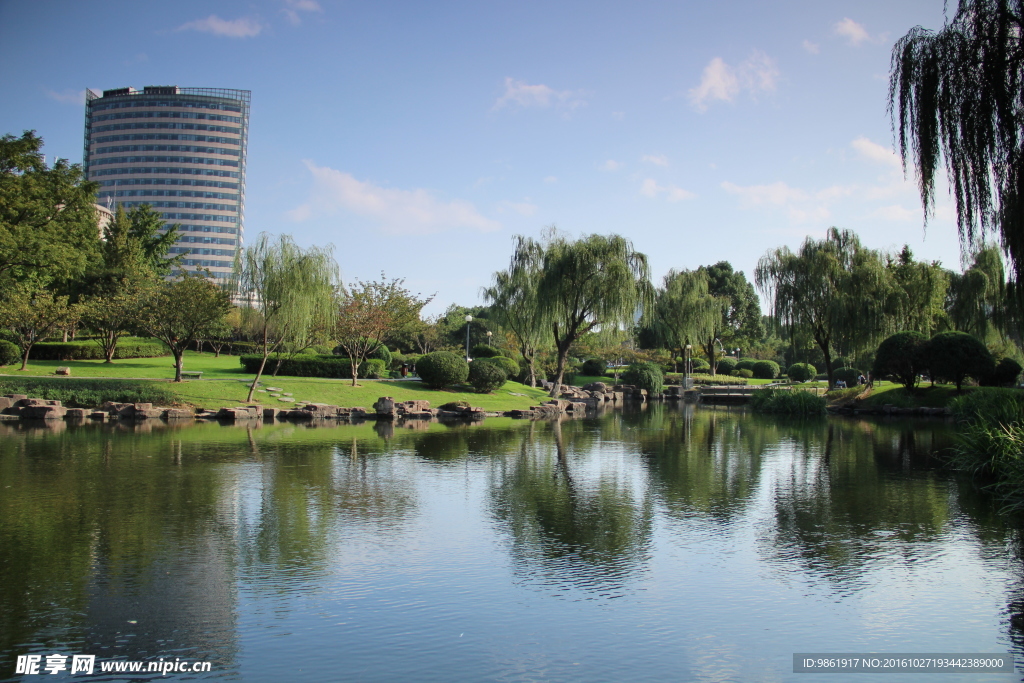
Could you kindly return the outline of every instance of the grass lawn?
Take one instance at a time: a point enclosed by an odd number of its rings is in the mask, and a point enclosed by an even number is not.
[[[886,404],[891,404],[898,407],[946,407],[951,400],[957,396],[955,385],[937,384],[933,386],[929,383],[919,385],[913,394],[908,395],[904,387],[900,384],[876,381],[868,396],[861,400],[863,405],[871,407],[881,407]],[[971,388],[965,388],[964,393],[969,392]]]
[[[71,367],[71,377],[59,380],[73,383],[75,378],[123,378],[149,380],[163,380],[159,386],[173,391],[181,403],[206,408],[215,408],[238,405],[246,398],[253,375],[244,371],[235,355],[215,357],[209,353],[185,352],[184,369],[203,372],[203,379],[173,383],[173,359],[168,357],[117,360],[109,364],[99,360],[67,361],[32,361],[23,374],[12,367],[3,368],[10,377],[52,376],[56,367]],[[469,391],[433,390],[416,381],[360,380],[357,387],[351,387],[351,380],[317,378],[275,377],[264,375],[260,389],[271,387],[282,389],[279,393],[291,393],[295,403],[316,402],[352,407],[361,405],[369,410],[380,396],[390,396],[399,401],[418,399],[430,401],[432,408],[454,400],[464,400],[475,406],[494,411],[526,408],[548,400],[546,392],[513,382],[490,394],[480,394]],[[253,402],[285,408],[292,404],[270,396],[268,391],[255,393]]]

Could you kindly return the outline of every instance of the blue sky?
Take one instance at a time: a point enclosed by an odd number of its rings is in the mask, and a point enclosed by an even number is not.
[[[961,253],[945,188],[926,232],[913,177],[906,181],[893,150],[886,100],[891,45],[912,26],[942,27],[942,1],[860,2],[346,2],[298,0],[151,3],[0,0],[0,134],[34,129],[46,139],[46,154],[82,161],[84,90],[160,84],[252,90],[245,228],[249,240],[261,231],[292,234],[302,245],[333,243],[345,280],[403,276],[412,290],[438,296],[424,313],[437,314],[452,303],[475,304],[494,271],[506,268],[516,233],[538,237],[551,224],[572,235],[619,232],[649,256],[656,282],[668,271],[728,260],[749,276],[765,251],[820,236],[831,226],[853,229],[870,247],[894,250],[907,242],[918,256],[959,269]]]

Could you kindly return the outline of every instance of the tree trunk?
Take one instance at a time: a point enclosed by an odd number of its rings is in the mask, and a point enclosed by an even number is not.
[[[106,336],[104,345],[105,363],[112,363],[113,357],[116,351],[117,340],[116,333],[112,332],[108,332]]]
[[[557,397],[559,393],[561,384],[563,383],[565,365],[569,348],[571,345],[571,340],[568,336],[560,342],[556,340],[556,347],[558,351],[558,358],[555,382],[548,395],[553,398]]]
[[[183,349],[176,345],[171,348],[175,361],[175,377],[174,381],[178,383],[182,382],[182,378],[181,374],[183,366]]]
[[[358,386],[357,382],[358,372],[358,368],[360,361],[355,358],[350,356],[352,386],[354,387]]]
[[[28,342],[25,346],[25,348],[22,359],[22,364],[19,371],[24,371],[27,369],[27,365],[31,348],[33,344]]]
[[[247,403],[252,401],[255,390],[264,370],[269,354],[266,348],[264,348],[264,354],[258,371],[250,387],[246,400]]]

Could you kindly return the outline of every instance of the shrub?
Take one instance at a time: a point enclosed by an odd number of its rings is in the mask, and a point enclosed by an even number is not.
[[[774,379],[779,376],[780,368],[776,362],[770,360],[760,360],[753,363],[752,371],[754,377],[761,379]]]
[[[793,363],[787,370],[787,375],[792,381],[801,382],[808,381],[812,379],[816,376],[817,372],[816,368],[812,365],[808,363]]]
[[[30,360],[56,360],[60,361],[77,360],[104,360],[103,348],[95,340],[81,340],[69,342],[40,342],[35,344],[30,351]],[[114,354],[115,359],[159,357],[169,355],[169,350],[163,343],[156,340],[147,338],[125,337],[120,340]]]
[[[826,399],[804,390],[787,390],[771,388],[765,388],[753,392],[750,403],[751,408],[758,412],[765,412],[789,414],[824,414],[826,405]]]
[[[319,377],[341,379],[351,379],[351,363],[349,359],[331,355],[298,354],[290,358],[284,358],[276,375],[303,377]],[[359,378],[379,378],[387,375],[387,367],[382,359],[368,359],[359,365],[357,372]],[[262,360],[262,355],[248,354],[239,357],[240,364],[250,373],[256,373]],[[267,361],[265,373],[272,374],[277,366],[277,358],[271,356]]]
[[[991,354],[982,342],[967,333],[959,332],[947,332],[934,335],[922,349],[923,358],[933,377],[953,382],[959,392],[965,379],[969,376],[979,380],[994,372],[995,364]]]
[[[832,359],[832,366],[834,369],[844,367],[854,367],[854,362],[847,357],[843,356],[837,356]]]
[[[379,343],[370,350],[367,355],[367,359],[376,359],[383,360],[389,368],[392,362],[392,353],[383,343]],[[333,355],[344,357],[348,357],[349,353],[343,346],[339,345],[333,349]]]
[[[513,378],[518,376],[520,371],[520,366],[515,360],[502,356],[496,356],[494,357],[486,357],[475,359],[484,362],[494,364],[503,370],[507,378]]]
[[[735,375],[736,376],[748,379],[754,377],[754,373],[751,369],[747,368],[741,368],[743,369],[738,369],[734,371]]]
[[[483,360],[470,363],[468,379],[469,383],[480,393],[489,393],[503,386],[507,380],[507,375],[504,369],[495,363]]]
[[[664,377],[660,368],[657,364],[650,362],[639,363],[631,364],[622,375],[622,379],[625,384],[630,384],[647,390],[649,394],[661,393],[663,387]]]
[[[17,345],[7,340],[0,340],[0,366],[11,365],[21,361],[21,351]]]
[[[471,407],[470,403],[465,400],[457,400],[455,401],[448,402],[439,406],[439,409],[444,410],[454,410],[457,408],[466,408]]]
[[[176,401],[174,393],[165,388],[166,384],[157,382],[99,379],[36,378],[0,378],[0,395],[11,393],[22,393],[34,398],[61,401],[65,407],[97,407],[108,401],[128,403],[151,403],[159,405],[170,405]]]
[[[889,377],[901,384],[911,393],[916,386],[918,376],[925,368],[923,351],[928,340],[924,334],[914,331],[907,331],[894,334],[885,339],[879,346],[876,353],[872,372],[875,377]]]
[[[607,366],[605,361],[597,358],[590,358],[583,362],[581,369],[581,374],[588,376],[604,376]]]
[[[707,374],[691,374],[690,378],[695,385],[747,385],[749,381],[745,378],[727,376],[719,374],[714,376]]]
[[[833,371],[833,381],[837,382],[841,380],[845,382],[848,388],[857,386],[859,377],[864,374],[862,370],[850,367],[842,367]]]
[[[736,368],[738,370],[743,370],[745,369],[753,371],[754,370],[754,366],[757,361],[758,360],[746,358],[741,360],[737,363]]]
[[[1015,385],[1022,371],[1022,366],[1017,362],[1010,358],[1002,358],[996,365],[994,371],[980,382],[983,386],[1010,387]]]
[[[724,357],[719,361],[716,369],[718,373],[725,375],[730,375],[732,371],[736,369],[737,362],[734,358]]]
[[[388,365],[384,360],[377,358],[368,358],[359,365],[357,370],[359,378],[378,379],[388,376]]]
[[[702,358],[691,358],[691,368],[693,373],[700,373],[704,372],[709,371],[710,365],[708,361]]]
[[[425,385],[435,388],[440,388],[465,382],[469,374],[469,364],[459,355],[445,351],[439,351],[426,354],[417,361],[417,372]]]
[[[500,350],[488,344],[477,344],[472,347],[470,354],[472,358],[491,358],[500,356],[501,354]]]

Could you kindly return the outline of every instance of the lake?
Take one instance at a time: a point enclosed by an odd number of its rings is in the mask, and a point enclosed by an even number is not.
[[[793,653],[1016,653],[1024,649],[1024,574],[1020,534],[970,482],[939,468],[933,454],[951,444],[951,425],[937,420],[767,417],[735,409],[652,404],[559,423],[490,418],[481,424],[235,425],[0,425],[0,680],[41,680],[16,672],[17,656],[36,655],[40,674],[49,662],[59,674],[42,680],[150,680],[159,674],[109,670],[115,663],[205,668],[167,673],[167,678],[261,681],[863,681],[863,673],[794,674]],[[1019,673],[948,673],[940,681],[1017,681]],[[69,674],[75,654],[95,656],[93,675]],[[888,674],[884,680],[926,681],[923,674]]]

